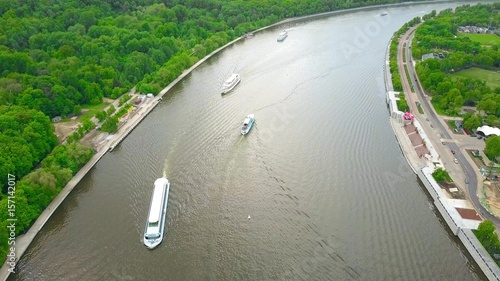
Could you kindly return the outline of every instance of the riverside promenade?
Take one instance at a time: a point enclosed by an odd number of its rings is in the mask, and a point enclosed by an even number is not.
[[[403,93],[394,92],[392,82],[389,65],[389,53],[390,43],[387,49],[384,73],[387,101],[390,112],[390,123],[406,160],[421,181],[431,197],[436,208],[454,235],[458,237],[471,256],[489,280],[500,280],[500,269],[478,240],[472,231],[477,228],[482,219],[470,198],[466,200],[459,200],[451,198],[447,191],[443,190],[433,178],[432,173],[438,168],[446,169],[455,180],[456,184],[462,189],[468,189],[463,184],[463,174],[471,173],[469,169],[457,171],[456,161],[449,161],[449,145],[455,145],[453,138],[445,138],[448,145],[444,147],[443,136],[437,132],[429,122],[442,125],[443,120],[433,119],[437,114],[427,108],[427,115],[420,114],[415,106],[420,97],[412,90],[416,88],[421,89],[416,73],[411,82],[407,80],[405,68],[413,67],[409,45],[412,41],[407,39],[414,32],[415,28],[410,28],[401,38],[394,38],[390,40],[399,40],[398,47],[398,66],[403,86]],[[405,120],[405,113],[398,110],[396,102],[400,94],[405,95],[415,119]],[[406,63],[402,53],[406,49]],[[418,135],[419,141],[415,141],[414,135]],[[414,81],[419,87],[412,87]],[[462,163],[461,167],[468,167]],[[426,150],[421,150],[424,145]],[[461,179],[461,184],[456,180]],[[425,98],[424,94],[419,96]],[[462,161],[473,161],[468,159]]]

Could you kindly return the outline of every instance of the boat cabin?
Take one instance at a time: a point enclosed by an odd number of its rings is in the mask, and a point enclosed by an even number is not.
[[[228,87],[235,83],[238,79],[238,74],[233,74],[225,81],[224,86]]]
[[[154,239],[160,236],[159,232],[160,232],[159,228],[160,224],[159,219],[160,221],[161,215],[163,202],[164,192],[165,189],[161,186],[157,185],[154,190],[151,205],[151,207],[148,219],[147,232],[144,236],[148,239]]]

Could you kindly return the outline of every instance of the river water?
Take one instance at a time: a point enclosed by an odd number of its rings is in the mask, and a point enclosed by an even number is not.
[[[169,92],[158,107],[112,152],[107,154],[79,184],[46,224],[18,264],[18,271],[10,280],[486,280],[460,243],[450,232],[404,159],[391,127],[385,101],[383,70],[386,47],[391,36],[403,24],[416,16],[457,5],[446,3],[389,8],[387,17],[377,16],[382,10],[365,11],[291,24],[257,33],[253,38],[239,42],[213,57],[189,75]],[[171,183],[165,240],[157,249],[149,250],[141,243],[154,180],[165,174]],[[220,86],[232,72],[241,74],[242,81],[230,94],[220,96]],[[256,124],[248,135],[242,137],[239,132],[242,121],[249,112],[255,114]],[[282,43],[275,42],[277,35],[286,27],[289,37]]]

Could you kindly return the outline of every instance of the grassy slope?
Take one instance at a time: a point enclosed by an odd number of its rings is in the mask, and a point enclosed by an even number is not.
[[[500,87],[500,72],[493,71],[481,69],[479,68],[471,68],[452,74],[450,74],[452,78],[456,78],[460,77],[465,78],[473,78],[486,81],[487,85],[493,89],[497,87]]]
[[[500,45],[500,36],[498,36],[494,34],[464,34],[462,33],[457,36],[462,37],[469,37],[472,41],[476,41],[480,43],[482,45]]]

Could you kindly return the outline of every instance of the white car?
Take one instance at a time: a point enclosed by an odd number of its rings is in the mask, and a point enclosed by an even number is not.
[[[456,158],[452,161],[454,161],[454,163],[458,164],[458,160]]]

